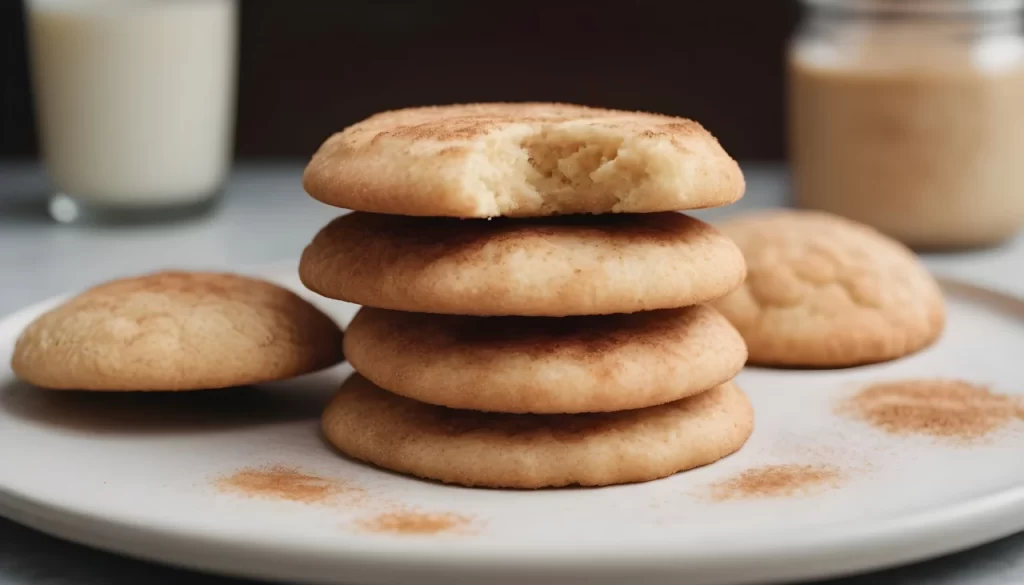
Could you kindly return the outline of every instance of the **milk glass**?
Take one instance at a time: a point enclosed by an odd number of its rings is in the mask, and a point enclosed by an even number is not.
[[[99,220],[148,221],[198,214],[214,205],[230,167],[234,131],[239,1],[235,0],[25,0],[37,122],[43,160],[56,192],[51,196],[50,211],[55,221],[68,222]]]

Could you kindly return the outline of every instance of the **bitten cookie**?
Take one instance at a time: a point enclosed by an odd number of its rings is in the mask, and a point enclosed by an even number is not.
[[[623,313],[693,305],[724,295],[741,284],[746,273],[742,254],[733,242],[710,225],[678,213],[628,215],[564,216],[553,218],[474,220],[406,217],[355,212],[338,218],[322,229],[302,254],[299,270],[303,284],[320,295],[368,306],[414,312],[491,316],[499,315],[556,316]]]
[[[449,483],[476,486],[515,488],[536,488],[575,485],[593,486],[648,481],[713,462],[740,449],[752,433],[755,415],[745,394],[732,381],[691,397],[655,407],[620,412],[560,415],[499,414],[451,409],[417,402],[379,389],[357,373],[348,379],[324,411],[322,425],[326,437],[343,453],[390,470]]]
[[[116,391],[192,390],[228,387],[284,379],[329,367],[343,360],[343,332],[327,315],[293,293],[269,282],[232,274],[170,271],[108,282],[87,290],[34,320],[19,336],[12,357],[12,370],[25,381],[44,388]]]
[[[840,367],[890,360],[915,352],[933,343],[941,334],[945,321],[944,299],[937,282],[909,249],[867,226],[823,212],[782,210],[747,214],[722,224],[721,229],[737,243],[745,255],[748,271],[745,285],[712,304],[734,324],[746,340],[751,364],[787,366]]]
[[[313,156],[304,173],[303,185],[311,196],[328,204],[355,210],[402,215],[466,217],[535,216],[574,213],[627,213],[673,211],[729,205],[742,197],[746,185],[739,167],[708,131],[692,120],[650,113],[620,111],[554,103],[485,103],[412,108],[378,113],[328,138]]]
[[[588,317],[472,317],[401,312],[363,307],[349,325],[345,340],[345,355],[354,368],[378,386],[411,399],[453,408],[514,413],[569,413],[614,411],[647,407],[690,396],[732,379],[742,368],[747,357],[743,339],[727,319],[708,306],[698,305],[679,309]]]

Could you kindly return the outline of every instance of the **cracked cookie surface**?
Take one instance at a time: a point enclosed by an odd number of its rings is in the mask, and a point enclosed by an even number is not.
[[[329,367],[342,361],[342,331],[326,314],[290,291],[269,282],[227,273],[168,271],[112,281],[91,288],[37,318],[19,335],[11,361],[12,369],[22,379],[37,386],[53,389],[120,391],[191,390],[235,386],[284,379]]]
[[[486,316],[510,315],[533,316],[603,315],[688,306],[719,297],[739,286],[745,274],[742,254],[735,244],[716,229],[700,220],[676,213],[586,215],[526,219],[462,220],[446,218],[417,218],[356,212],[337,218],[319,232],[303,252],[298,270],[304,286],[323,296],[379,308],[415,312]]]
[[[554,103],[483,103],[409,108],[378,113],[327,138],[304,170],[303,186],[311,196],[330,205],[361,211],[402,215],[486,218],[502,216],[531,217],[579,213],[631,213],[686,210],[727,205],[742,198],[746,184],[739,166],[708,131],[693,120],[651,113],[622,111]]]
[[[945,303],[937,282],[909,249],[869,227],[831,214],[814,211],[783,210],[745,214],[718,226],[743,250],[748,272],[744,286],[711,303],[733,323],[746,340],[751,364],[820,367],[839,367],[884,361],[907,355],[928,346],[940,336],[945,324]]]

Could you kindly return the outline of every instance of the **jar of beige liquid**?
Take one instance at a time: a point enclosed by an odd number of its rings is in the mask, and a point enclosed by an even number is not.
[[[830,211],[870,225],[918,249],[959,248],[997,245],[1015,234],[1024,224],[1024,36],[1021,29],[1021,0],[804,0],[805,17],[790,45],[788,58],[789,142],[794,202],[799,207]]]
[[[234,131],[238,0],[26,0],[26,10],[37,123],[43,162],[56,191],[50,202],[51,215],[60,222],[99,220],[149,221],[195,214],[208,209],[217,197],[228,172]]]

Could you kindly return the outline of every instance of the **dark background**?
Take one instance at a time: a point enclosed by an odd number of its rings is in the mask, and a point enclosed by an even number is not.
[[[649,110],[692,117],[710,129],[734,157],[747,160],[779,160],[784,154],[784,46],[798,15],[793,1],[726,0],[577,2],[526,0],[499,2],[461,0],[244,0],[242,4],[237,152],[240,157],[307,157],[327,134],[378,110],[412,105],[475,101],[555,100],[618,108]],[[0,93],[0,157],[31,157],[36,153],[21,0],[0,0],[0,61],[3,83]]]

